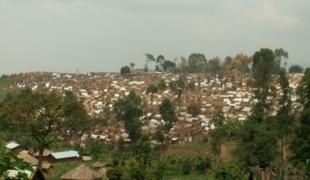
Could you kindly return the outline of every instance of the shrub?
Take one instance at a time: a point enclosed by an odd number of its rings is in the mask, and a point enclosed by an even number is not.
[[[216,169],[214,174],[214,178],[218,180],[240,180],[244,179],[243,173],[241,169],[235,164],[225,164],[223,165],[222,165]]]
[[[120,169],[122,168],[116,167],[114,168],[113,168],[107,171],[107,176],[109,180],[120,180],[122,178],[123,174],[122,170]]]
[[[191,173],[192,169],[192,161],[190,159],[186,159],[182,161],[181,167],[182,169],[181,168],[182,174],[187,175]]]
[[[129,66],[125,66],[121,68],[120,72],[122,75],[131,73],[130,67]]]
[[[187,111],[194,116],[196,116],[200,114],[201,112],[201,107],[200,103],[196,101],[192,101],[192,103],[191,101],[187,108]]]
[[[206,172],[210,167],[211,169],[211,159],[207,156],[200,156],[196,158],[195,161],[195,165],[194,163],[195,168],[198,173],[202,174],[206,173]]]

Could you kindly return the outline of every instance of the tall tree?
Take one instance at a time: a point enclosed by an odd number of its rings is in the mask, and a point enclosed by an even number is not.
[[[190,55],[188,59],[188,63],[189,69],[191,73],[200,73],[204,72],[207,64],[207,59],[206,59],[204,54],[198,53],[194,53]]]
[[[289,54],[288,53],[288,52],[283,49],[284,48],[274,49],[275,63],[273,69],[273,73],[275,74],[279,74],[281,72],[282,66],[282,65],[286,65],[286,62],[284,60],[288,59]]]
[[[302,66],[298,65],[292,65],[289,69],[289,73],[303,73],[304,70]]]
[[[222,70],[221,66],[221,62],[220,58],[216,57],[214,58],[209,60],[207,64],[207,72],[211,73],[213,75],[218,75],[220,74]]]
[[[169,100],[171,99],[165,98],[162,102],[159,108],[159,111],[166,123],[165,129],[169,131],[172,126],[172,123],[177,120],[176,119],[175,109],[171,101]]]
[[[66,91],[65,93],[63,105],[64,116],[65,118],[64,124],[64,128],[71,131],[70,134],[73,133],[84,130],[87,128],[90,120],[90,118],[82,103],[78,101],[77,97],[76,97],[72,91]]]
[[[180,70],[182,74],[183,72],[183,74],[187,72],[188,70],[188,61],[185,57],[181,57],[180,59],[180,63],[179,63],[178,67]]]
[[[158,87],[154,84],[150,84],[147,89],[146,92],[147,94],[151,94],[151,101],[153,104],[154,95],[156,92],[157,94],[159,90]]]
[[[273,51],[269,49],[262,49],[259,51],[255,52],[254,56],[253,57],[252,72],[255,83],[255,89],[256,87],[255,95],[258,101],[257,105],[255,107],[254,111],[254,115],[258,116],[257,120],[262,120],[267,113],[267,109],[268,110],[270,105],[267,100],[268,96],[270,95],[270,91],[272,78],[272,74],[273,68],[275,64],[275,57]]]
[[[176,63],[168,60],[165,60],[161,65],[163,69],[163,71],[169,73],[174,72],[174,71],[176,67]]]
[[[140,138],[141,134],[141,129],[142,123],[139,118],[142,114],[141,102],[141,98],[133,91],[131,91],[128,96],[124,97],[126,98],[121,99],[115,103],[114,110],[116,113],[117,119],[118,119],[124,123],[125,128],[127,131],[131,140],[136,141]]]
[[[26,135],[30,134],[30,137],[34,140],[35,149],[39,149],[39,168],[42,168],[42,157],[44,149],[49,147],[50,144],[54,142],[56,134],[60,133],[62,129],[63,123],[62,119],[64,118],[63,108],[63,101],[61,97],[53,93],[49,94],[34,93],[29,89],[25,89],[18,94],[16,98],[13,98],[1,105],[0,110],[0,117],[7,120],[11,126],[15,126],[21,133]]]
[[[161,72],[163,69],[162,65],[165,61],[165,57],[162,55],[158,55],[156,59],[155,56],[149,53],[147,53],[146,56],[147,60],[146,58],[147,64],[150,62],[154,62],[156,63],[155,67],[155,71],[157,71]]]
[[[136,64],[132,62],[130,64],[132,74],[134,71],[134,69]]]
[[[130,67],[129,66],[126,66],[122,67],[120,71],[121,75],[130,74],[131,72]]]
[[[273,51],[269,49],[262,49],[256,52],[253,57],[252,71],[256,90],[255,95],[258,100],[258,102],[255,107],[252,116],[245,121],[240,130],[239,139],[239,144],[238,149],[240,161],[245,167],[258,167],[264,169],[268,168],[274,160],[277,153],[277,143],[276,134],[269,129],[270,119],[268,113],[269,108],[270,104],[267,99],[270,95],[271,84],[272,80],[272,72],[275,62],[275,57]],[[253,175],[252,171],[250,175]]]
[[[182,97],[185,87],[185,81],[181,78],[175,81],[170,82],[170,88],[172,91],[173,92],[177,95],[177,100],[179,107],[181,104]]]
[[[279,78],[282,95],[280,98],[279,103],[279,107],[280,107],[275,118],[275,133],[276,131],[278,136],[281,140],[281,153],[282,157],[281,168],[281,173],[283,177],[284,175],[285,168],[284,166],[284,162],[286,159],[285,147],[287,140],[288,136],[291,132],[293,121],[292,103],[291,98],[291,92],[289,84],[289,81],[285,69],[282,69],[280,73],[280,77]]]
[[[234,81],[234,80],[239,79],[245,74],[251,73],[250,72],[250,68],[249,66],[252,61],[252,58],[246,55],[242,54],[237,54],[235,58],[228,57],[227,56],[223,65],[223,72],[225,77],[229,77],[230,78]]]
[[[299,125],[295,130],[295,136],[292,143],[291,147],[292,153],[292,161],[294,165],[298,167],[302,167],[309,166],[310,156],[310,138],[309,134],[310,130],[310,68],[306,68],[305,74],[302,80],[299,85],[297,93],[298,93],[300,102],[303,106],[303,109],[300,115],[299,120]],[[306,172],[307,178],[310,178],[310,170],[306,170],[309,172]]]
[[[256,120],[246,120],[240,130],[238,152],[241,164],[245,167],[256,167],[265,168],[269,167],[275,158],[277,153],[277,141],[274,133],[267,128],[263,123],[257,123]]]

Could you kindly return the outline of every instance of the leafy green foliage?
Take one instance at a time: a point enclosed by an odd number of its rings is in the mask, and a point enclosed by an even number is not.
[[[192,162],[192,160],[188,159],[184,159],[186,160],[183,160],[182,164],[181,168],[182,166],[182,174],[187,175],[191,173],[193,165]]]
[[[293,115],[292,108],[291,95],[291,90],[290,90],[288,78],[285,70],[281,70],[279,79],[282,93],[282,96],[280,97],[279,104],[280,107],[275,118],[275,125],[274,123],[275,130],[278,134],[280,138],[283,138],[288,135],[291,131],[294,118]]]
[[[248,119],[250,120],[245,121],[240,131],[239,138],[239,145],[237,150],[239,157],[240,162],[243,166],[248,167],[254,167],[258,166],[264,168],[269,167],[275,158],[277,153],[277,142],[275,134],[267,129],[266,125],[262,123],[257,123],[256,120]]]
[[[146,166],[150,164],[151,159],[151,155],[152,151],[151,144],[148,137],[144,136],[135,144],[134,148],[134,152],[133,152],[135,157],[137,161],[144,166]]]
[[[7,174],[8,170],[29,170],[31,171],[32,169],[30,165],[22,161],[15,156],[12,152],[6,151],[6,150],[2,141],[1,139],[0,141],[0,177],[4,177],[6,179],[10,179]],[[23,179],[28,179],[26,174],[20,172],[14,179],[18,180]],[[2,140],[2,137],[1,138]]]
[[[109,144],[105,144],[100,142],[97,142],[93,140],[88,140],[90,141],[87,141],[85,145],[86,145],[85,148],[80,149],[80,154],[91,156],[94,158],[92,159],[102,159],[102,157],[109,153],[112,148],[113,147]]]
[[[205,71],[206,63],[207,65],[207,60],[203,54],[198,53],[194,53],[190,55],[188,59],[188,64],[190,73],[191,72],[200,72],[200,73]]]
[[[164,80],[161,80],[158,84],[158,86],[157,84],[158,89],[162,91],[167,89],[167,86]]]
[[[176,67],[176,63],[173,62],[168,60],[165,60],[162,64],[163,71],[166,72],[171,72],[169,73],[173,72]]]
[[[195,169],[198,173],[202,174],[206,173],[207,170],[211,168],[211,158],[207,156],[200,156],[196,157],[196,158],[194,162],[194,165]]]
[[[266,112],[268,109],[269,105],[267,101],[267,97],[269,96],[270,85],[272,78],[271,73],[272,75],[273,68],[275,64],[275,56],[272,50],[268,49],[262,49],[259,51],[255,52],[253,58],[252,71],[253,77],[255,81],[255,86],[257,89],[255,93],[258,100],[258,102],[254,110],[254,115],[258,116],[257,117],[257,120],[261,121],[264,117]]]
[[[146,92],[147,93],[153,93],[151,94],[156,93],[157,93],[159,89],[158,88],[155,84],[150,84],[147,89]]]
[[[114,168],[108,170],[107,172],[107,176],[109,179],[110,180],[121,180],[121,179],[123,175],[123,174],[122,170],[118,167],[114,167]]]
[[[213,75],[219,75],[222,71],[221,62],[219,58],[217,57],[214,58],[209,60],[208,64],[207,65],[207,72],[211,73]]]
[[[125,66],[121,68],[120,73],[123,75],[132,73],[131,72],[131,70],[129,66]]]
[[[304,68],[302,66],[298,65],[292,65],[291,67],[290,65],[289,72],[290,73],[303,73],[304,72]]]
[[[219,112],[214,113],[212,121],[213,121],[215,127],[218,128],[222,127],[224,124],[225,120],[224,113],[221,111],[217,111]]]
[[[0,78],[0,103],[5,97],[6,99],[7,93],[11,93],[12,92],[8,90],[10,89],[8,89],[11,84],[15,81],[15,76],[13,75],[8,76],[6,75],[2,75]]]
[[[63,119],[66,117],[75,117],[78,119],[77,115],[82,115],[79,111],[86,112],[81,106],[72,106],[72,99],[75,100],[73,104],[78,102],[74,99],[71,94],[71,99],[67,97],[70,100],[65,100],[66,104],[64,104],[63,98],[54,93],[49,93],[47,94],[43,93],[33,92],[29,89],[24,89],[19,93],[7,97],[0,106],[0,119],[3,119],[6,124],[8,125],[11,130],[15,130],[16,134],[20,135],[22,137],[26,137],[22,140],[28,142],[24,144],[30,144],[35,150],[39,150],[42,154],[44,149],[49,147],[52,143],[56,141],[57,135],[58,134],[62,133],[64,125]],[[39,159],[39,167],[41,166],[42,160],[42,155],[40,152]],[[72,125],[77,122],[72,120]],[[22,139],[18,138],[20,140]]]
[[[305,109],[309,107],[310,105],[310,68],[307,68],[305,71],[304,75],[301,82],[300,83],[297,90],[297,95],[299,96],[299,100],[302,105],[303,105]]]
[[[224,164],[218,167],[215,171],[214,175],[214,179],[219,180],[245,180],[245,178],[241,169],[235,164],[229,163],[231,164]]]
[[[283,60],[288,59],[289,55],[287,51],[286,52],[283,48],[279,48],[274,50],[275,62],[273,69],[273,74],[279,74],[281,72],[282,68],[282,63],[286,64],[286,62],[283,62]]]
[[[123,122],[124,122],[125,128],[128,132],[131,140],[136,141],[140,138],[142,122],[138,118],[142,115],[141,102],[141,98],[133,91],[131,91],[128,96],[116,102],[114,110],[116,113],[117,118]]]
[[[182,96],[184,91],[185,85],[185,83],[183,79],[181,78],[175,81],[170,82],[169,86],[172,91],[177,95],[178,104],[180,105]]]
[[[303,106],[303,109],[300,115],[299,120],[299,124],[298,128],[295,129],[295,136],[292,143],[291,147],[293,155],[292,158],[292,162],[293,162],[295,166],[300,166],[305,167],[307,163],[310,159],[310,138],[309,134],[310,130],[310,68],[306,69],[305,74],[298,88],[298,93],[300,101]]]
[[[175,109],[171,101],[169,100],[171,99],[165,98],[162,102],[159,108],[159,111],[163,119],[165,120],[166,124],[167,130],[171,128],[172,127],[172,123],[177,120],[176,119]]]
[[[146,56],[147,60],[146,58],[147,63],[150,62],[154,62],[156,63],[155,67],[155,71],[160,72],[174,72],[174,71],[176,67],[176,63],[172,62],[174,61],[166,60],[165,57],[162,55],[158,55],[156,59],[152,54],[147,53]]]
[[[46,94],[34,93],[29,89],[23,90],[14,98],[7,99],[4,104],[1,105],[0,110],[0,117],[6,120],[8,124],[17,129],[24,135],[30,135],[34,142],[35,148],[41,151],[49,146],[55,139],[53,134],[59,132],[62,126],[63,111],[62,110],[62,99],[54,93]],[[39,167],[41,162],[41,158],[39,158]]]
[[[82,103],[79,102],[76,97],[71,91],[66,91],[65,94],[63,105],[64,117],[65,117],[64,126],[65,128],[74,132],[79,132],[77,131],[83,130],[87,128],[90,121],[90,118]]]

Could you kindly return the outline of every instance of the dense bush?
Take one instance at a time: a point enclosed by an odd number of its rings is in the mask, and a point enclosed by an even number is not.
[[[214,179],[219,180],[241,180],[245,179],[243,175],[243,173],[241,169],[235,164],[224,164],[222,165],[216,169],[214,175]]]
[[[108,144],[105,144],[101,142],[97,142],[93,140],[90,140],[86,142],[86,145],[84,149],[81,149],[80,153],[84,155],[89,155],[93,157],[95,159],[99,159],[104,155],[108,153],[112,148],[112,146]]]
[[[188,159],[187,159],[183,160],[183,161],[181,165],[181,168],[182,174],[187,175],[191,173],[192,169],[192,160]]]
[[[207,156],[200,156],[196,158],[194,162],[194,166],[196,170],[198,173],[202,174],[206,173],[207,170],[211,168],[211,159]]]
[[[200,114],[201,112],[201,107],[200,103],[196,101],[192,101],[187,107],[187,109],[188,113],[193,114],[191,115],[196,116]]]

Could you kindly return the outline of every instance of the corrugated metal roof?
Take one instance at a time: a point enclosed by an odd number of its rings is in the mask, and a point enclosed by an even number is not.
[[[79,153],[76,151],[71,150],[71,151],[58,152],[50,154],[56,159],[60,159],[71,158],[75,158],[76,156],[76,158],[80,157]]]
[[[8,143],[5,147],[9,149],[14,149],[20,146],[18,143],[14,142],[9,142],[11,143]]]

